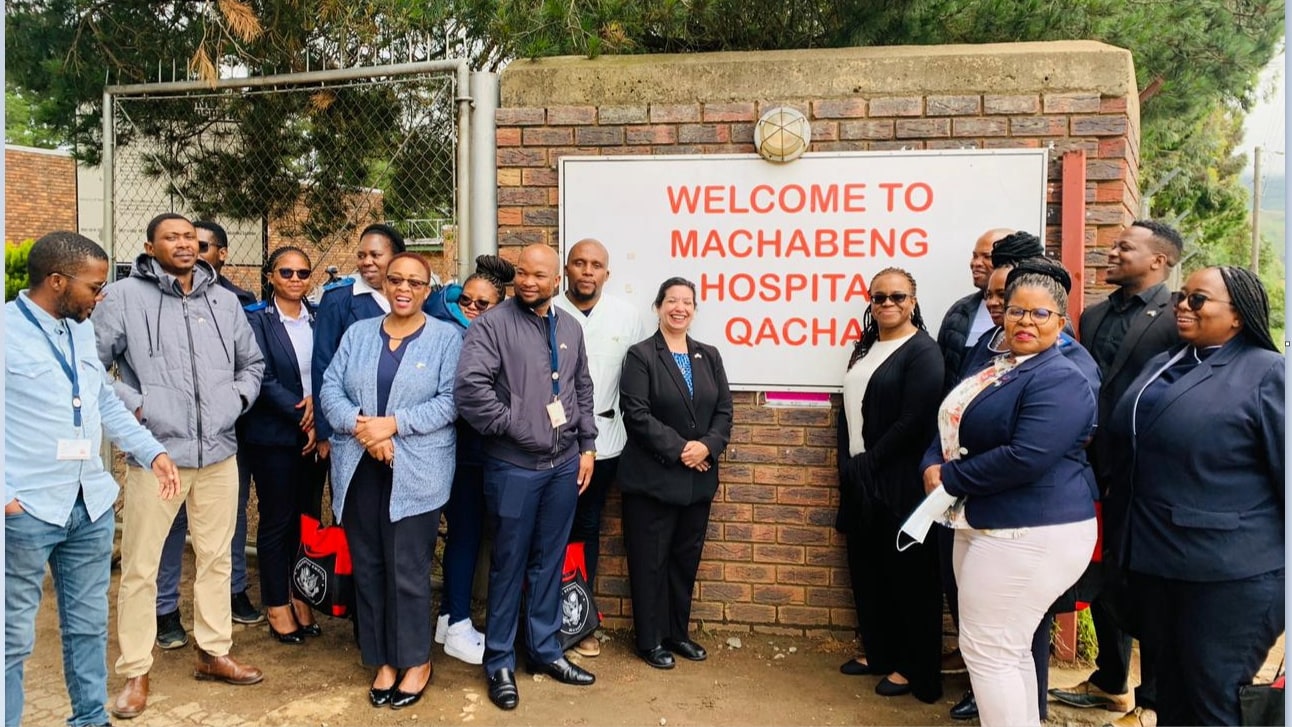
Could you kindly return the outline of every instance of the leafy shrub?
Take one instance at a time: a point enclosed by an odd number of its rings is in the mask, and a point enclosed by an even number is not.
[[[34,243],[34,239],[28,239],[19,243],[7,243],[5,247],[5,301],[10,301],[17,297],[19,291],[28,287],[29,283],[27,267],[28,256]]]

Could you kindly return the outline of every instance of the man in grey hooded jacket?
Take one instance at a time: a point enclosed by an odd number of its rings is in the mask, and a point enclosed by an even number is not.
[[[118,395],[169,452],[180,469],[179,497],[164,501],[148,483],[149,472],[130,461],[126,474],[121,580],[118,598],[118,637],[121,654],[114,668],[128,681],[110,710],[118,718],[129,719],[145,710],[156,625],[154,614],[157,572],[163,543],[181,503],[186,503],[196,558],[194,632],[198,654],[195,676],[235,684],[253,684],[264,678],[259,669],[239,664],[228,656],[233,637],[229,597],[231,566],[229,549],[234,530],[238,487],[234,422],[256,401],[264,368],[263,359],[236,296],[216,284],[214,269],[199,259],[196,229],[184,216],[167,212],[148,223],[145,253],[138,257],[129,277],[110,285],[93,314],[99,357],[106,368],[116,367]]]

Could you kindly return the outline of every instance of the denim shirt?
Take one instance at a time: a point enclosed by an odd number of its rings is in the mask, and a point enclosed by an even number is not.
[[[37,519],[58,526],[65,526],[81,490],[89,516],[94,519],[111,510],[120,490],[99,455],[103,434],[145,466],[166,450],[118,399],[97,356],[93,323],[54,318],[32,301],[25,290],[18,295],[41,327],[35,328],[13,301],[5,305],[5,503],[16,498],[25,511]],[[73,338],[82,405],[82,427],[74,427],[71,382],[46,342],[46,334],[70,362],[69,333]],[[57,453],[59,439],[89,439],[90,458],[82,460],[58,460]]]

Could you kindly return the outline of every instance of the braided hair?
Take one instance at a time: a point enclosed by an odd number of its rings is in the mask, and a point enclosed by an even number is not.
[[[485,254],[477,257],[475,261],[476,265],[475,271],[463,281],[463,287],[473,280],[480,279],[492,285],[498,294],[498,304],[506,299],[506,285],[514,280],[515,270],[512,264],[506,260],[496,255]]]
[[[1036,236],[1024,231],[1016,231],[993,243],[991,254],[992,268],[1005,266],[1014,264],[1023,259],[1044,256],[1045,251],[1043,242]]]
[[[872,315],[872,305],[868,304],[863,313],[863,330],[861,339],[855,342],[848,364],[849,369],[867,355],[879,337],[879,328]],[[917,287],[914,277],[904,269],[896,267],[888,267],[875,274],[869,283],[872,289],[876,281],[882,276],[895,274],[904,276],[911,286],[911,295],[916,297]],[[928,331],[917,299],[912,313],[911,322],[920,330]]]
[[[1241,333],[1251,344],[1278,353],[1282,353],[1273,340],[1269,330],[1270,303],[1266,290],[1257,276],[1247,269],[1235,266],[1218,266],[1217,269],[1221,276],[1231,301],[1243,324]]]
[[[286,254],[293,253],[301,255],[306,260],[306,266],[312,268],[312,264],[308,255],[305,251],[298,247],[288,245],[277,248],[270,254],[262,268],[262,280],[261,301],[271,300],[273,289],[270,279],[279,260]]]

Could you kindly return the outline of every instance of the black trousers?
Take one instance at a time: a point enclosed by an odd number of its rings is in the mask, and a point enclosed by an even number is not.
[[[401,669],[428,663],[431,655],[431,568],[440,513],[439,509],[391,522],[390,513],[393,469],[365,454],[359,464],[348,489],[342,515],[352,559],[356,600],[357,634],[363,663],[372,666],[388,665]]]
[[[263,445],[244,443],[242,449],[256,487],[258,512],[257,545],[261,599],[265,606],[284,606],[289,603],[291,570],[300,544],[300,514],[304,512],[318,517],[327,463],[316,461],[313,454],[301,456],[299,447]]]
[[[688,638],[693,591],[707,531],[711,502],[706,501],[684,506],[670,505],[648,496],[625,493],[622,500],[624,539],[628,565],[636,644],[638,649],[648,650],[660,645],[663,639],[683,640]]]
[[[583,542],[588,583],[595,593],[595,580],[599,556],[602,515],[611,483],[615,480],[618,469],[619,457],[596,460],[591,481],[583,493],[579,495],[574,518],[569,538],[570,542]]]
[[[1129,581],[1133,596],[1150,617],[1142,619],[1141,647],[1157,654],[1156,688],[1158,725],[1240,725],[1239,686],[1249,685],[1285,626],[1285,573],[1282,569],[1242,580],[1204,583],[1173,580],[1131,572]]]
[[[848,513],[847,555],[860,636],[868,663],[879,673],[898,672],[908,679],[915,697],[928,704],[942,697],[941,658],[942,596],[936,541],[930,539],[899,552],[896,548],[896,537],[901,523],[885,505],[871,500]]]

